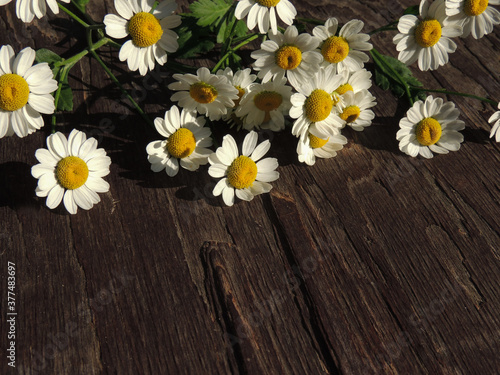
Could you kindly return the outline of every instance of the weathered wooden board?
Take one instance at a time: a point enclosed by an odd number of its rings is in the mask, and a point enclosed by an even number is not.
[[[194,174],[182,170],[175,179],[151,172],[144,147],[158,136],[129,107],[95,60],[86,57],[72,71],[70,79],[75,95],[75,111],[60,115],[59,130],[68,133],[74,127],[96,137],[113,161],[108,179],[111,189],[93,209],[70,216],[61,208],[52,211],[33,193],[37,182],[30,175],[35,150],[44,146],[49,127],[23,139],[15,137],[0,139],[0,249],[2,290],[6,290],[8,261],[16,264],[16,370],[7,367],[7,295],[1,293],[1,373],[40,374],[494,374],[499,372],[500,312],[500,146],[489,139],[488,119],[494,108],[464,97],[453,97],[467,125],[461,151],[425,160],[400,154],[395,136],[407,104],[374,87],[377,103],[375,124],[361,133],[347,132],[349,142],[335,159],[320,160],[311,168],[297,162],[294,137],[288,134],[266,135],[273,144],[270,154],[280,160],[280,177],[270,194],[228,207],[210,194],[214,183],[204,168]],[[458,50],[450,58],[450,64],[433,72],[413,72],[430,88],[445,88],[500,99],[500,31],[479,40],[457,40]],[[11,44],[17,51],[26,46],[52,49],[68,58],[84,46],[84,34],[65,15],[51,15],[24,26],[15,16],[13,3],[0,8],[0,44]],[[342,23],[356,17],[365,21],[367,32],[398,18],[413,1],[307,1],[295,2],[301,16],[324,19],[335,15]],[[104,49],[101,54],[154,119],[170,107],[167,85],[172,81],[170,72],[162,70],[145,78],[129,73],[113,51]],[[375,35],[373,42],[381,52],[396,56],[391,31]],[[90,1],[89,10],[97,21],[114,9],[111,1]],[[178,1],[185,12],[189,1]],[[199,65],[214,62],[192,61]]]

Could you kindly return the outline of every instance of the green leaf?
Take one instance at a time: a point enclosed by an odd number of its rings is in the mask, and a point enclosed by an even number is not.
[[[89,3],[89,0],[73,0],[73,2],[78,6],[76,7],[83,8],[84,10],[85,6]]]
[[[376,52],[372,54],[375,64],[375,83],[381,88],[385,90],[390,89],[396,97],[401,97],[407,94],[406,93],[405,86],[400,82],[400,78],[409,86],[423,87],[422,83],[416,78],[413,75],[409,67],[397,59],[390,56],[380,54]],[[425,93],[421,91],[410,91],[413,102],[421,99],[425,99]]]
[[[247,23],[242,20],[238,20],[235,29],[235,36],[237,37],[241,37],[247,35],[248,31],[247,25],[245,24]]]
[[[62,111],[72,111],[73,109],[73,95],[72,90],[68,84],[63,82],[57,107],[57,110]]]
[[[52,51],[47,49],[42,48],[36,51],[36,55],[35,59],[37,63],[45,62],[51,64],[64,60],[61,57]]]
[[[229,0],[198,0],[190,5],[190,9],[193,14],[198,20],[196,25],[202,26],[206,26],[217,27],[220,23],[225,15],[229,10],[233,4],[233,2]]]
[[[217,43],[221,43],[227,38],[226,33],[227,32],[225,31],[230,32],[231,28],[231,25],[228,26],[226,21],[223,21],[220,26],[218,30],[217,37],[216,39]]]
[[[404,15],[413,15],[418,16],[419,14],[419,5],[414,5],[409,7],[404,11]]]
[[[209,29],[205,27],[200,27],[196,25],[196,19],[190,18],[183,18],[183,24],[174,30],[179,36],[178,42],[179,46],[178,50],[174,53],[170,55],[172,58],[181,59],[188,59],[197,57],[198,54],[202,54],[210,51],[214,48],[215,44],[211,37],[211,34]]]

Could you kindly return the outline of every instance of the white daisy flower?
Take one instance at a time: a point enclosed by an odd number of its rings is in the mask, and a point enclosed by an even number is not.
[[[364,90],[368,90],[372,86],[372,82],[371,77],[372,77],[372,73],[363,68],[355,72],[351,72],[347,70],[345,70],[341,73],[342,77],[341,85],[333,91],[339,95],[344,95],[347,91],[351,91],[355,93]]]
[[[53,79],[53,74],[47,63],[33,64],[35,57],[35,51],[29,47],[24,48],[16,57],[13,48],[9,45],[3,45],[0,50],[0,138],[17,134],[20,138],[32,133],[44,126],[44,121],[40,113],[51,114],[55,111],[54,97],[50,94],[58,88],[57,81]]]
[[[250,87],[258,77],[254,74],[251,74],[251,69],[249,68],[243,70],[239,70],[234,73],[229,67],[224,70],[218,70],[216,75],[221,76],[225,76],[230,84],[232,84],[238,91],[238,99],[234,100],[234,107],[228,109],[228,113],[224,117],[225,120],[230,120],[231,116],[238,106],[243,96],[248,92]]]
[[[52,209],[58,206],[62,200],[67,211],[71,214],[76,214],[78,207],[87,210],[101,200],[97,193],[104,193],[109,191],[109,184],[101,178],[109,174],[110,159],[103,148],[97,149],[97,140],[93,138],[86,139],[86,134],[75,129],[70,133],[68,140],[60,131],[50,135],[47,139],[47,149],[38,149],[34,155],[40,163],[32,167],[31,174],[39,180],[36,190],[36,195],[40,197],[47,197],[46,204],[48,208]]]
[[[171,101],[178,101],[178,105],[189,110],[196,110],[201,114],[207,116],[211,120],[218,120],[228,113],[228,109],[234,107],[234,101],[238,99],[238,90],[228,80],[225,76],[212,74],[205,66],[197,70],[197,75],[189,74],[174,74],[173,78],[179,81],[168,85],[168,89],[179,91],[171,96]]]
[[[367,90],[362,90],[355,93],[352,91],[347,91],[343,96],[343,109],[338,114],[343,126],[347,125],[358,131],[362,131],[366,127],[370,126],[375,116],[374,112],[369,109],[376,105],[375,97]]]
[[[177,8],[176,0],[164,0],[152,11],[155,0],[115,0],[114,4],[119,16],[110,13],[104,17],[105,30],[108,35],[114,38],[120,39],[130,35],[131,39],[120,48],[119,55],[120,61],[127,61],[128,68],[132,71],[139,70],[141,75],[145,75],[149,70],[153,70],[156,62],[161,65],[167,62],[167,52],[172,53],[178,49],[178,36],[172,29],[181,24],[181,16],[172,14]]]
[[[252,200],[255,195],[269,192],[272,188],[271,183],[279,178],[279,173],[275,170],[278,166],[278,162],[276,158],[262,158],[268,151],[271,143],[267,140],[257,145],[258,134],[253,131],[246,135],[242,148],[242,155],[239,155],[237,144],[231,135],[224,136],[222,144],[209,158],[210,165],[209,170],[210,177],[221,178],[212,191],[214,196],[222,195],[223,202],[230,207],[234,204],[235,196],[243,200],[248,201]]]
[[[154,122],[157,131],[167,139],[154,141],[148,144],[146,148],[148,155],[148,160],[151,164],[151,169],[155,172],[159,172],[165,169],[168,176],[173,177],[179,172],[179,165],[187,170],[194,171],[198,169],[200,165],[204,165],[208,163],[208,156],[213,152],[206,147],[212,146],[211,132],[209,128],[204,127],[206,119],[202,117],[196,117],[196,112],[183,110],[180,114],[177,106],[173,106],[169,111],[166,111],[164,118],[157,117]]]
[[[293,125],[292,134],[302,139],[306,138],[308,133],[311,133],[317,137],[324,139],[339,133],[340,129],[343,125],[333,109],[336,103],[336,99],[332,96],[332,92],[341,84],[342,76],[335,73],[335,67],[331,65],[326,68],[321,68],[309,81],[304,83],[297,89],[299,92],[292,95],[291,99],[292,107],[289,114],[292,118],[296,119]]]
[[[277,33],[277,22],[276,13],[283,22],[288,25],[292,25],[293,21],[298,13],[292,3],[288,0],[239,0],[239,1],[235,10],[235,17],[240,20],[247,16],[247,26],[251,31],[258,24],[260,33],[265,34],[271,29],[273,33]]]
[[[259,84],[255,84],[251,86],[248,93],[244,95],[236,111],[236,115],[244,119],[244,123],[243,127],[248,130],[257,129],[268,129],[272,131],[282,131],[285,127],[285,119],[284,115],[287,114],[291,106],[290,100],[292,93],[292,88],[286,85],[287,79],[282,75],[278,75],[274,80]]]
[[[495,24],[496,25],[500,24],[500,12],[488,4],[500,5],[500,0],[446,0],[446,14],[450,16],[450,20],[461,22],[463,29],[463,34],[460,36],[464,38],[471,34],[476,39],[482,38],[483,36],[492,32]]]
[[[319,44],[319,39],[307,33],[299,34],[295,26],[290,26],[286,29],[284,34],[279,33],[269,33],[269,39],[261,44],[261,49],[251,53],[251,57],[257,60],[253,64],[254,69],[258,72],[258,76],[265,83],[281,73],[285,73],[291,85],[296,89],[300,88],[301,83],[306,81],[319,70],[319,65],[323,59],[320,53],[315,51]]]
[[[418,66],[421,71],[434,70],[447,63],[449,59],[448,54],[456,51],[456,44],[450,38],[462,35],[462,28],[458,22],[450,22],[446,15],[445,0],[437,0],[429,4],[429,0],[422,0],[420,4],[420,12],[421,20],[414,15],[405,15],[400,18],[398,24],[398,29],[400,33],[393,38],[393,42],[397,45],[396,48],[399,52],[398,59],[405,64],[409,65],[418,60]]]
[[[365,62],[369,61],[368,55],[361,51],[368,51],[373,48],[372,44],[368,42],[371,37],[367,34],[360,33],[364,25],[362,21],[354,19],[348,22],[342,27],[337,36],[338,24],[337,18],[329,18],[324,25],[316,26],[313,30],[313,34],[321,40],[320,46],[320,50],[324,60],[322,64],[325,67],[331,64],[335,65],[339,73],[345,70],[353,72],[363,68]]]
[[[39,19],[46,15],[47,5],[55,15],[59,13],[59,8],[56,0],[16,0],[16,14],[19,19],[26,23],[31,22],[35,16]],[[0,0],[0,6],[6,5],[13,0]],[[59,0],[66,3],[70,3],[70,0]]]
[[[465,128],[464,121],[458,120],[459,112],[453,102],[444,103],[440,97],[435,99],[429,95],[424,102],[420,100],[416,102],[407,112],[405,117],[401,119],[399,124],[400,128],[396,136],[399,141],[399,147],[401,151],[415,158],[419,154],[426,158],[433,158],[433,153],[446,154],[450,151],[457,151],[464,139],[462,134],[458,132]]]
[[[500,142],[500,130],[499,132],[500,124],[500,104],[499,102],[498,107],[499,111],[497,111],[489,118],[488,122],[491,123],[495,123],[492,128],[490,134],[490,138],[491,138],[496,134],[495,138],[496,142]]]
[[[308,136],[298,141],[297,152],[299,161],[305,163],[310,166],[314,165],[317,157],[320,158],[331,158],[336,156],[338,151],[342,149],[347,142],[347,138],[339,134],[330,137],[326,139],[319,138],[308,132]]]

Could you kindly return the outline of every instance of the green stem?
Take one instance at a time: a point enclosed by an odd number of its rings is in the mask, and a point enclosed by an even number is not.
[[[411,90],[427,92],[432,92],[445,94],[450,95],[454,95],[472,98],[478,100],[488,103],[495,107],[499,104],[498,103],[490,99],[466,93],[451,91],[444,89],[430,89],[414,86],[410,86]]]
[[[413,106],[414,102],[411,95],[409,86],[406,82],[396,70],[389,64],[388,64],[383,55],[378,52],[374,47],[370,52],[374,61],[382,70],[387,75],[400,82],[400,84],[404,87],[405,93],[410,103],[410,106]]]
[[[80,4],[73,0],[71,0],[71,3],[83,14],[85,14],[86,13],[85,8],[85,6],[81,6]]]
[[[228,57],[237,50],[259,37],[259,34],[255,34],[250,38],[249,38],[245,41],[230,49],[221,59],[212,70],[212,73],[215,74],[219,68]]]
[[[103,24],[96,24],[94,25],[90,25],[89,24],[88,29],[105,29],[106,26]]]
[[[371,31],[371,32],[368,33],[368,35],[373,35],[379,32],[385,31],[396,30],[397,30],[396,24],[397,25],[399,21],[394,21],[384,26]]]
[[[155,129],[154,123],[151,120],[123,86],[95,51],[95,46],[92,41],[92,31],[87,29],[87,40],[89,47],[89,51],[92,55],[102,67],[108,75],[111,80],[116,84],[122,93],[122,94],[126,96],[136,110],[145,121],[149,125],[154,129]]]
[[[82,58],[88,54],[91,50],[95,50],[111,42],[111,40],[107,38],[102,38],[97,42],[90,47],[67,59],[54,63],[54,67],[67,66],[72,66]]]
[[[72,18],[86,28],[90,27],[90,25],[64,6],[62,5],[58,1],[57,5],[58,3],[59,8],[69,15]]]
[[[70,66],[66,66],[61,69],[61,70],[59,74],[58,81],[58,87],[55,93],[54,98],[54,102],[55,110],[53,114],[52,113],[51,124],[51,132],[52,134],[56,132],[57,114],[57,110],[63,85],[63,84],[67,79],[68,74],[71,67]]]

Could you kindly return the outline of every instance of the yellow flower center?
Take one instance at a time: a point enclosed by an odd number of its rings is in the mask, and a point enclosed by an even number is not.
[[[427,146],[432,145],[439,141],[442,133],[442,128],[439,122],[432,118],[425,118],[418,123],[415,133],[418,141],[421,145]]]
[[[238,99],[234,100],[234,107],[237,107],[239,104],[241,99],[246,92],[244,89],[239,86],[234,86],[238,91]]]
[[[328,142],[329,138],[325,140],[315,136],[313,134],[309,133],[308,135],[311,148],[316,149],[316,148],[320,148],[322,147]]]
[[[442,30],[441,25],[438,20],[432,19],[421,21],[421,23],[417,27],[415,33],[415,40],[420,46],[425,48],[433,46],[440,40],[442,34]]]
[[[204,82],[196,82],[190,86],[190,95],[193,99],[199,103],[206,104],[211,103],[218,97],[218,93],[215,87],[208,84]]]
[[[256,0],[257,3],[262,6],[268,7],[268,8],[276,6],[280,1],[281,0]]]
[[[196,141],[192,131],[186,128],[180,128],[173,134],[168,138],[166,147],[170,155],[180,159],[187,157],[192,154],[196,147]]]
[[[30,91],[28,84],[24,78],[16,74],[5,74],[0,77],[0,108],[6,111],[15,111],[25,106],[28,101]]]
[[[485,11],[488,6],[489,1],[487,0],[466,0],[464,6],[464,12],[469,16],[476,16],[481,14]]]
[[[134,44],[139,47],[147,47],[155,44],[161,37],[163,33],[159,20],[155,16],[150,13],[143,12],[139,12],[132,17],[129,22],[128,26],[128,30]]]
[[[270,91],[263,91],[255,95],[254,99],[254,103],[257,108],[262,111],[269,112],[277,109],[281,105],[283,100],[282,96],[278,92]]]
[[[255,180],[257,175],[257,167],[255,162],[250,158],[246,156],[241,155],[236,158],[231,164],[228,169],[227,176],[229,182],[234,188],[239,189],[243,189],[251,186]]]
[[[347,83],[338,87],[335,91],[337,94],[342,95],[346,93],[348,91],[354,91],[352,86],[348,83]]]
[[[87,180],[89,174],[89,170],[87,165],[81,158],[74,156],[69,156],[64,158],[59,161],[56,167],[56,176],[58,181],[61,186],[69,190],[73,190],[78,188],[82,186]]]
[[[342,61],[348,56],[349,50],[349,45],[345,38],[337,36],[331,36],[322,44],[321,52],[325,60],[331,63],[337,63]]]
[[[332,110],[334,103],[330,94],[325,91],[320,89],[315,89],[309,96],[306,100],[304,105],[305,107],[305,114],[308,119],[312,122],[317,122],[325,120],[330,114]]]
[[[339,115],[342,120],[346,121],[346,123],[351,123],[353,122],[359,117],[360,113],[360,108],[357,106],[353,105],[345,108],[343,112]]]
[[[275,54],[275,63],[281,68],[285,70],[292,70],[298,67],[302,60],[302,54],[301,50],[297,47],[293,45],[284,45],[277,50]]]

